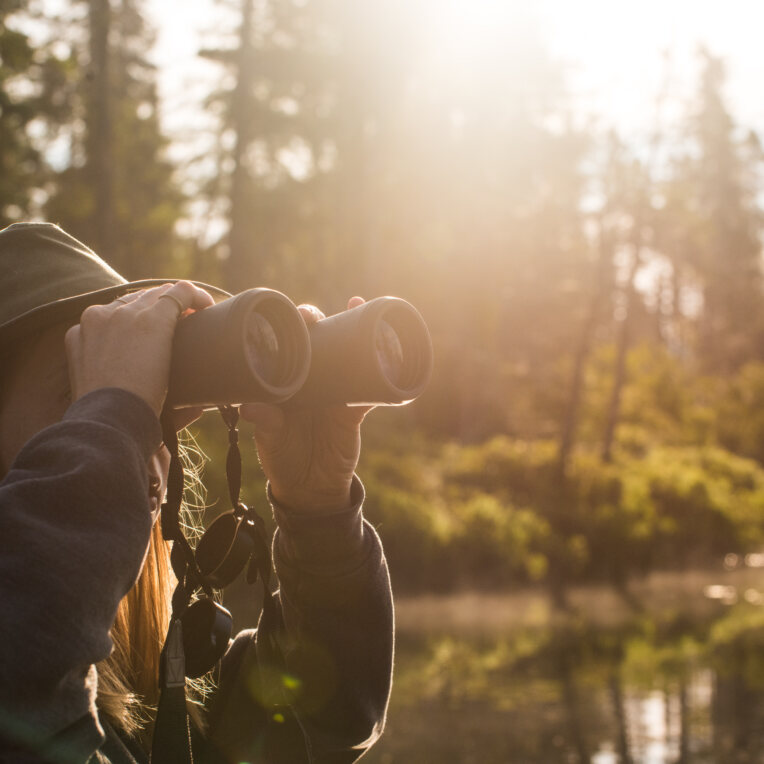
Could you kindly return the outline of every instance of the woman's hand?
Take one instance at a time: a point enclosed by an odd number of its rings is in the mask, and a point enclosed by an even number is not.
[[[72,397],[73,401],[96,389],[107,387],[121,388],[138,395],[160,416],[167,392],[172,341],[178,318],[187,311],[205,308],[213,304],[214,300],[207,292],[185,280],[125,295],[107,305],[90,306],[83,312],[79,323],[68,330],[65,337]]]
[[[350,506],[350,487],[360,453],[360,425],[371,407],[351,407],[339,404],[308,408],[281,407],[262,403],[241,405],[240,416],[254,424],[257,450],[274,499],[286,508],[301,512],[339,510]],[[309,325],[326,316],[313,306],[299,306],[304,321]],[[353,297],[348,304],[348,308],[356,307],[365,301],[359,297]]]

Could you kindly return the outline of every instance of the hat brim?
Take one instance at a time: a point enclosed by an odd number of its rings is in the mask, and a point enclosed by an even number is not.
[[[34,308],[0,326],[0,354],[6,354],[15,344],[28,338],[38,332],[57,324],[78,319],[84,309],[91,305],[106,304],[123,295],[144,289],[178,281],[178,279],[149,279],[120,284],[54,301]],[[219,288],[199,282],[191,282],[210,293],[216,303],[229,298],[231,294]]]

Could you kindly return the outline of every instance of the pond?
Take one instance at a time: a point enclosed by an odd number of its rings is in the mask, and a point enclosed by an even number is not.
[[[567,610],[553,609],[541,591],[497,596],[467,594],[456,597],[397,599],[398,629],[395,681],[385,736],[363,760],[369,764],[493,763],[662,764],[692,762],[722,764],[764,761],[764,579],[761,570],[746,569],[719,573],[697,573],[656,576],[631,589],[627,598],[606,588],[572,592]]]

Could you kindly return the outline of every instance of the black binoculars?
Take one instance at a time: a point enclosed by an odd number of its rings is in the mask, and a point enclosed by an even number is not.
[[[294,304],[284,294],[267,288],[250,289],[179,321],[173,344],[168,403],[175,407],[265,402],[310,405],[329,403],[399,405],[413,400],[425,389],[432,371],[432,346],[427,326],[416,309],[407,301],[393,297],[379,297],[357,307],[320,320],[308,328]]]

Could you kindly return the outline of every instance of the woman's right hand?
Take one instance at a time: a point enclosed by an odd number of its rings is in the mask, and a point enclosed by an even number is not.
[[[177,282],[128,294],[106,305],[92,305],[83,312],[79,323],[68,330],[65,339],[72,396],[73,401],[99,388],[112,387],[124,389],[143,399],[159,417],[167,394],[172,343],[177,321],[186,311],[202,309],[213,304],[214,300],[207,292],[187,281]]]
[[[339,511],[350,506],[352,480],[359,459],[361,444],[361,423],[371,407],[340,404],[301,408],[283,407],[261,403],[241,405],[240,411],[242,418],[255,424],[255,440],[261,464],[268,480],[274,500],[284,508],[299,512]],[[298,306],[301,314],[308,327],[326,316],[313,306]],[[348,304],[348,310],[364,303],[361,297],[352,297]]]

